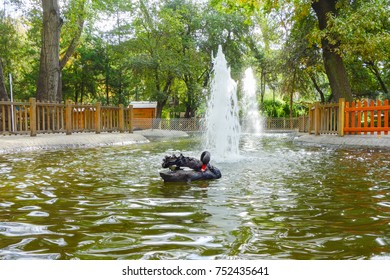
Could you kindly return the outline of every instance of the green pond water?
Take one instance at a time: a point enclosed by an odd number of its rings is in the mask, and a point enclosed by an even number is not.
[[[390,150],[306,146],[294,142],[291,134],[265,134],[261,136],[243,136],[241,140],[241,159],[234,162],[219,162],[212,159],[212,163],[220,169],[223,175],[220,180],[185,183],[164,183],[158,173],[163,155],[181,152],[185,155],[198,157],[201,152],[199,137],[191,137],[180,140],[157,141],[146,144],[97,148],[31,152],[0,156],[0,259],[390,259]]]

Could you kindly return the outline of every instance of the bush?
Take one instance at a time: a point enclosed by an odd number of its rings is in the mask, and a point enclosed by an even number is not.
[[[290,117],[290,108],[289,103],[279,99],[277,99],[274,101],[271,99],[266,99],[268,100],[264,100],[264,102],[262,106],[263,112],[262,114],[267,117],[272,117],[276,118],[285,117]],[[293,103],[293,116],[295,117],[299,116],[306,115],[308,110],[306,107],[301,104],[297,104]]]

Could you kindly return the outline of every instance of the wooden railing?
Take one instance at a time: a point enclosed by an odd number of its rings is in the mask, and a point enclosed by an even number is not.
[[[11,132],[17,134],[27,134],[30,132],[31,114],[31,106],[29,102],[20,102],[0,101],[0,132],[3,134],[10,134]]]
[[[329,103],[321,104],[317,101],[311,108],[309,112],[310,125],[308,131],[317,135],[324,134],[338,134],[341,126],[339,122],[340,114],[340,104],[334,103]]]
[[[29,102],[20,102],[0,101],[0,133],[4,135],[11,134],[29,134],[34,137],[38,133],[57,133],[62,132],[67,134],[71,134],[75,132],[109,132],[116,131],[123,132],[127,131],[132,132],[132,123],[133,115],[132,106],[125,108],[122,104],[117,107],[113,106],[101,106],[99,102],[94,105],[75,104],[69,100],[65,103],[36,102],[35,98],[30,98]]]
[[[371,135],[372,134],[376,133],[380,135],[383,132],[386,136],[390,130],[389,125],[389,112],[390,108],[388,100],[386,100],[382,103],[379,99],[376,103],[372,100],[369,104],[368,101],[360,102],[360,101],[350,103],[345,101],[345,119],[344,134],[367,134],[369,131]]]
[[[65,126],[66,120],[65,115],[66,105],[61,103],[36,102],[35,99],[30,99],[30,116],[30,130],[33,131],[32,135],[36,135],[36,133],[42,133],[53,132],[51,133],[60,132],[65,132]],[[36,130],[34,133],[34,128]]]
[[[309,118],[310,122],[309,129],[309,133],[314,133],[315,135],[326,134],[337,134],[342,137],[345,134],[366,134],[368,133],[381,135],[382,131],[386,136],[390,130],[389,123],[389,116],[390,106],[387,99],[382,103],[379,99],[377,102],[371,101],[346,102],[345,99],[341,98],[338,103],[333,103],[325,104],[315,103],[311,108],[309,112]]]
[[[38,133],[62,133],[71,134],[75,132],[93,132],[97,133],[117,131],[122,132],[127,131],[132,132],[133,128],[140,129],[153,128],[192,131],[202,130],[203,124],[202,119],[173,119],[169,120],[161,119],[138,119],[134,121],[132,107],[126,108],[122,105],[116,106],[103,106],[99,103],[92,105],[73,104],[69,99],[66,103],[37,102],[34,98],[30,98],[29,102],[20,102],[0,101],[0,134],[6,135],[13,134],[29,134],[34,137]],[[316,135],[325,134],[337,134],[341,136],[348,134],[388,134],[390,130],[389,125],[389,116],[390,106],[388,100],[375,102],[361,101],[350,103],[341,98],[338,103],[321,104],[317,103],[312,106],[309,112],[308,122],[306,118],[265,119],[264,128],[270,130],[277,129],[307,131]]]

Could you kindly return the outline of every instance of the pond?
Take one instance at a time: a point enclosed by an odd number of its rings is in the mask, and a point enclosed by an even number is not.
[[[220,180],[185,183],[164,183],[158,174],[164,155],[182,152],[188,156],[199,157],[201,150],[199,138],[193,137],[177,140],[156,141],[144,144],[86,149],[73,149],[24,153],[0,156],[0,259],[384,259],[390,259],[390,150],[307,146],[295,143],[291,134],[264,134],[260,136],[244,135],[241,139],[241,160],[226,162],[211,161],[224,174]]]

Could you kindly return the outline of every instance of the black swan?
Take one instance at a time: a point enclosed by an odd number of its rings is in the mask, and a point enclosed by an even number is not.
[[[163,160],[162,167],[165,168],[170,168],[170,170],[160,172],[160,176],[162,177],[165,182],[186,182],[198,180],[205,180],[218,179],[222,177],[221,173],[219,169],[209,164],[211,155],[208,151],[204,151],[201,155],[200,160],[190,157],[186,157],[181,154],[178,156],[174,155],[170,156],[166,156]],[[186,167],[190,169],[182,169],[182,167]]]

